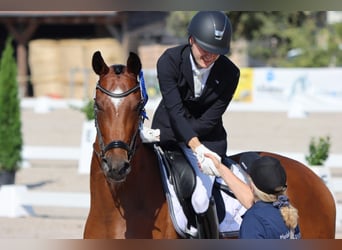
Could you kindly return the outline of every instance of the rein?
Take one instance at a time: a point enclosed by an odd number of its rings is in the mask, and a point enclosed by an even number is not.
[[[145,118],[147,118],[146,113],[144,107],[147,101],[147,96],[144,84],[142,70],[139,75],[139,80],[137,85],[130,89],[124,92],[119,94],[113,93],[106,89],[101,86],[99,80],[96,85],[96,89],[99,89],[103,93],[111,97],[116,98],[124,98],[140,89],[141,89],[142,93],[142,98],[139,106],[140,114],[139,125],[132,138],[129,144],[123,141],[119,140],[114,140],[109,143],[105,145],[100,129],[98,125],[97,114],[98,109],[94,101],[95,121],[95,126],[97,131],[99,142],[101,152],[99,153],[95,151],[100,158],[103,159],[105,158],[105,153],[110,150],[114,148],[120,148],[126,150],[128,155],[128,161],[130,162],[135,152],[136,146],[136,141],[138,133],[140,127],[143,123]]]

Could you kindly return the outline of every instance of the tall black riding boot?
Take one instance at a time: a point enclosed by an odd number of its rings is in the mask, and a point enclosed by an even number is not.
[[[211,197],[208,209],[205,213],[196,214],[196,220],[198,232],[198,238],[201,239],[218,239],[219,237],[219,230],[218,226],[219,226],[216,208],[215,202],[213,198],[214,197]]]

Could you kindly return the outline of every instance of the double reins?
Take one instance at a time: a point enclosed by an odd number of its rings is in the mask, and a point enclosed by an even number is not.
[[[148,98],[146,93],[142,70],[139,74],[139,80],[137,80],[137,85],[130,89],[120,94],[111,92],[100,85],[99,80],[96,85],[96,89],[100,90],[103,93],[111,97],[116,98],[124,98],[140,89],[142,93],[141,96],[141,100],[138,108],[140,115],[139,123],[137,128],[131,139],[129,144],[121,140],[114,140],[109,143],[105,145],[102,135],[101,131],[98,125],[97,113],[98,109],[95,101],[94,103],[95,121],[95,126],[97,131],[100,149],[101,150],[100,154],[96,153],[102,158],[100,159],[105,159],[105,153],[110,150],[114,148],[120,148],[126,150],[128,155],[128,161],[132,161],[131,160],[135,152],[136,146],[136,141],[138,132],[144,121],[147,116],[144,108]]]

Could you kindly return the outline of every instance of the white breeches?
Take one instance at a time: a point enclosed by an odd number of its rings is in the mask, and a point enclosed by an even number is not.
[[[212,190],[214,181],[215,180],[215,176],[210,176],[205,174],[200,170],[196,156],[194,154],[191,149],[187,147],[184,143],[180,143],[179,145],[188,159],[192,166],[196,174],[196,185],[193,193],[191,199],[192,204],[193,208],[196,213],[202,213],[206,212],[209,206],[209,200],[212,194]]]

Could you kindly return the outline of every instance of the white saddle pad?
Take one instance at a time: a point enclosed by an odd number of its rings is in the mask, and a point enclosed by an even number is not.
[[[247,211],[238,201],[238,200],[233,198],[222,191],[221,191],[223,199],[225,204],[226,214],[224,220],[220,223],[219,228],[220,232],[225,232],[223,233],[231,232],[235,232],[239,230],[242,220],[242,215]],[[180,230],[184,233],[185,232],[192,235],[196,235],[197,231],[195,228],[187,229],[187,219],[185,215],[178,199],[176,195],[172,183],[171,185],[169,181],[166,177],[167,183],[167,188],[166,193],[168,193],[168,202],[170,209],[171,215],[176,231]],[[247,181],[246,177],[239,165],[232,165],[231,169],[235,175],[245,182]],[[217,181],[225,184],[221,178],[217,178]]]

